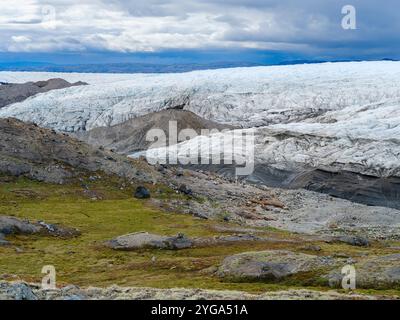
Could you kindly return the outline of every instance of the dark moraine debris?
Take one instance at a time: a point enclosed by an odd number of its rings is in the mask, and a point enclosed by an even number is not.
[[[313,170],[296,176],[290,184],[291,188],[301,187],[309,190],[328,194],[335,197],[342,198],[355,202],[373,206],[392,207],[390,208],[400,209],[400,178],[396,177],[377,177],[359,174],[347,171],[334,172],[330,172],[322,170]]]
[[[167,142],[169,138],[169,129],[170,121],[176,121],[177,125],[177,133],[185,129],[193,129],[197,134],[201,134],[201,130],[206,129],[210,130],[215,129],[220,130],[233,128],[232,126],[220,124],[215,122],[204,119],[189,111],[181,110],[162,110],[162,111],[151,113],[145,115],[130,119],[123,123],[108,127],[100,127],[87,131],[77,132],[73,134],[79,139],[95,146],[102,146],[108,149],[113,149],[118,153],[130,155],[129,154],[148,149],[155,142],[149,141],[146,138],[148,132],[152,129],[162,129],[166,134]]]
[[[327,194],[331,196],[370,206],[376,206],[400,209],[400,178],[396,177],[376,177],[347,171],[331,172],[319,169],[299,168],[298,172],[277,169],[267,165],[256,165],[253,173],[245,178],[248,183],[260,184],[276,188],[299,189],[304,189],[321,193]],[[220,166],[203,166],[202,169],[221,174],[227,177],[233,177],[235,173],[235,167],[228,165],[222,165]],[[197,169],[193,165],[192,168]]]

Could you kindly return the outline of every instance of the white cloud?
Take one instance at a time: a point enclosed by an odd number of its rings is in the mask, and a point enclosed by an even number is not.
[[[24,43],[29,42],[32,40],[29,37],[25,36],[12,36],[12,41],[13,41],[17,43]]]

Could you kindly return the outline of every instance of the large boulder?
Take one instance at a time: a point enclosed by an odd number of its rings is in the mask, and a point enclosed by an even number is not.
[[[235,280],[248,280],[253,281],[257,280],[261,281],[266,280],[278,281],[300,273],[313,272],[329,267],[335,267],[336,261],[330,257],[322,257],[300,253],[296,253],[289,251],[278,250],[276,251],[266,251],[242,253],[225,258],[217,272],[218,276]]]
[[[358,236],[345,235],[341,236],[334,238],[334,241],[342,242],[350,245],[355,246],[366,247],[370,245],[369,241],[367,238],[359,236]]]
[[[125,250],[148,249],[160,249],[173,250],[189,248],[193,246],[193,241],[185,236],[181,234],[171,237],[152,234],[145,232],[136,233],[120,236],[107,242],[106,241],[106,245],[113,249],[118,250]]]
[[[42,228],[38,225],[33,224],[28,221],[26,221],[12,217],[6,216],[0,216],[0,234],[6,235],[15,234],[31,234],[38,233],[40,232]]]
[[[389,289],[393,288],[400,289],[400,254],[390,254],[392,255],[377,256],[366,259],[355,264],[354,265],[356,273],[356,288],[375,289]],[[341,272],[341,270],[334,270],[327,275],[326,277],[331,287],[340,287],[344,276]]]
[[[74,237],[80,235],[79,230],[72,228],[47,223],[43,221],[33,222],[26,220],[19,219],[14,217],[6,216],[0,216],[0,244],[9,244],[4,238],[4,236],[11,235],[22,234],[26,235],[35,234],[41,234],[55,236],[59,237],[66,238]]]
[[[150,191],[146,188],[142,186],[138,186],[134,194],[134,197],[138,199],[146,199],[150,198]]]

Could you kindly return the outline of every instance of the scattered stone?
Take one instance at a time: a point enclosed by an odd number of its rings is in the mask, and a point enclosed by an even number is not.
[[[146,199],[150,198],[150,191],[146,188],[142,186],[138,186],[136,190],[134,196],[135,198],[140,199]]]
[[[329,267],[335,267],[336,261],[329,257],[322,257],[300,253],[296,253],[289,251],[278,250],[276,251],[266,251],[242,253],[225,258],[217,272],[218,276],[235,280],[254,280],[258,281],[269,280],[278,281],[299,273],[310,272]]]
[[[79,230],[73,228],[63,227],[53,224],[49,224],[43,221],[39,221],[38,224],[43,227],[44,230],[48,233],[52,235],[64,238],[70,238],[78,236],[81,234]]]
[[[140,233],[135,233],[121,236],[107,242],[106,241],[106,245],[116,250],[125,250],[148,249],[158,249],[175,250],[189,248],[193,246],[193,241],[182,234],[171,237],[152,234],[145,232],[138,232]]]

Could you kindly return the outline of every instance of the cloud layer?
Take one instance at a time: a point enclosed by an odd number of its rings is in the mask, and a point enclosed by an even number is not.
[[[203,1],[187,0],[150,0],[144,1],[102,0],[1,0],[0,19],[0,51],[5,52],[105,51],[126,52],[156,52],[162,50],[245,48],[291,52],[298,52],[330,56],[379,54],[388,56],[399,49],[400,14],[395,0],[386,0],[383,7],[375,0],[302,0],[207,0]],[[353,5],[357,11],[357,30],[345,30],[341,27],[342,7],[347,4]]]

